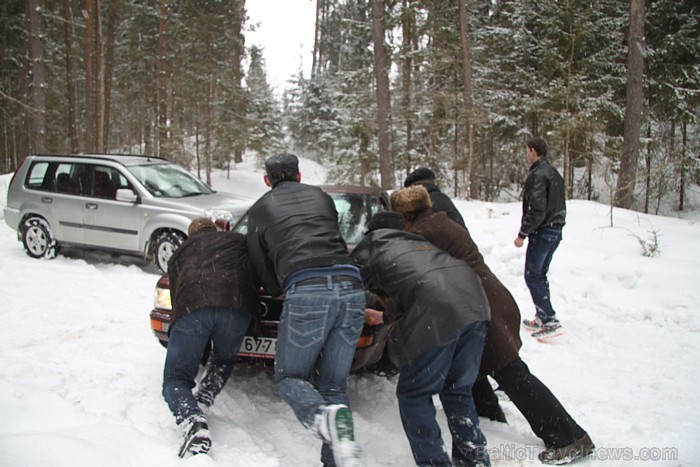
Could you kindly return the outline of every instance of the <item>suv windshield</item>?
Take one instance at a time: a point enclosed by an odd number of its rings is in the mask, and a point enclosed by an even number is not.
[[[212,189],[182,168],[174,164],[148,164],[150,165],[131,166],[127,168],[146,188],[153,196],[158,197],[181,198],[183,197],[215,193]]]

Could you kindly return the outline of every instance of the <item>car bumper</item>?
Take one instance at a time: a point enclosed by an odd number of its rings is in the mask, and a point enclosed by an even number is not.
[[[4,207],[3,212],[5,222],[8,226],[14,230],[18,231],[19,227],[20,215],[19,210],[12,208]]]
[[[362,333],[357,345],[351,368],[352,371],[358,370],[369,367],[377,363],[382,356],[386,346],[388,328],[385,324],[373,326],[366,324],[363,328]],[[160,310],[154,308],[150,314],[150,323],[152,331],[161,344],[167,347],[168,333],[170,326],[170,310]],[[276,339],[278,322],[262,320],[256,328],[249,329],[246,335],[250,337],[259,338]],[[241,350],[237,358],[238,363],[256,366],[273,364],[274,356],[252,355]]]

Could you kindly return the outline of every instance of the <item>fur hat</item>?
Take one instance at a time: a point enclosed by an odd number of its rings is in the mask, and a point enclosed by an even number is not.
[[[267,175],[272,185],[273,185],[282,180],[293,180],[299,172],[298,159],[295,155],[287,153],[282,153],[268,158],[265,162],[266,175]]]
[[[404,187],[408,187],[416,183],[429,180],[435,180],[436,176],[433,171],[424,167],[422,167],[415,170],[408,175],[404,182]]]
[[[193,220],[189,226],[188,231],[188,236],[191,237],[196,234],[200,232],[207,231],[216,231],[217,229],[216,224],[211,219],[204,217],[200,217]]]
[[[402,214],[411,214],[420,213],[429,209],[432,207],[432,202],[426,188],[421,185],[413,185],[413,186],[395,191],[391,194],[390,199],[391,206],[393,210]]]
[[[374,215],[368,225],[368,231],[372,231],[380,229],[387,229],[404,230],[405,226],[403,216],[397,212],[389,211],[382,211],[375,214]]]

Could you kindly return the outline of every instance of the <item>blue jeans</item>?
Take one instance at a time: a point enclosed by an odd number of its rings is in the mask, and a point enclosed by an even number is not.
[[[365,293],[361,282],[350,280],[333,284],[327,274],[328,284],[290,286],[286,290],[278,337],[275,366],[275,381],[279,394],[290,406],[301,423],[308,428],[314,427],[315,415],[321,412],[323,406],[334,404],[350,405],[346,392],[348,378],[357,343],[364,323]],[[321,459],[325,466],[335,466],[330,445],[323,444]]]
[[[528,287],[536,309],[536,316],[544,323],[556,320],[556,315],[551,303],[550,289],[547,275],[553,255],[562,239],[562,227],[550,227],[538,229],[529,236],[525,264],[525,281]]]
[[[488,322],[479,321],[470,324],[445,344],[432,348],[402,367],[397,385],[397,394],[401,419],[417,466],[445,466],[490,465],[485,437],[480,429],[472,394],[472,387],[478,374]],[[451,459],[447,453],[436,418],[436,412],[432,397],[435,393],[439,395],[447,420],[453,443]]]
[[[208,385],[214,396],[221,390],[231,375],[237,352],[240,348],[251,318],[249,313],[228,308],[203,307],[185,314],[176,320],[170,331],[164,370],[163,396],[178,424],[190,417],[202,413],[192,392],[202,356],[211,339],[214,345],[207,366],[207,373],[203,378],[201,385]]]

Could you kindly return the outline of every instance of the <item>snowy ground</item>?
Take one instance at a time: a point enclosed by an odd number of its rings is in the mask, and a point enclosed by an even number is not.
[[[157,273],[140,260],[93,253],[70,252],[50,261],[33,260],[25,254],[13,231],[2,220],[0,232],[0,346],[0,465],[9,467],[166,466],[319,466],[319,442],[301,427],[290,410],[276,394],[270,373],[247,370],[234,375],[208,416],[214,441],[211,453],[181,460],[176,455],[180,440],[172,417],[160,395],[164,350],[150,332],[148,317]],[[694,220],[651,216],[618,209],[613,212],[615,228],[610,228],[609,206],[583,201],[571,201],[564,239],[551,267],[552,299],[567,333],[552,344],[539,344],[523,332],[524,345],[521,354],[533,372],[548,385],[597,444],[595,457],[578,465],[596,465],[600,459],[611,465],[700,465],[700,404],[696,384],[700,358],[700,289],[696,275],[700,272],[700,224]],[[411,466],[413,460],[400,424],[394,393],[395,381],[369,374],[350,378],[350,394],[356,422],[356,435],[370,466]],[[532,313],[531,301],[522,277],[525,250],[511,244],[519,226],[519,203],[456,202],[491,268],[514,294],[525,317]],[[539,465],[536,456],[543,446],[511,403],[503,401],[509,425],[482,420],[495,466]],[[248,164],[240,164],[228,180],[220,174],[212,182],[219,190],[258,195],[265,191],[261,175]],[[662,255],[652,258],[641,256],[638,238],[649,241],[656,230]],[[301,166],[304,182],[323,183],[323,169],[305,160]],[[0,176],[0,206],[4,205],[9,174]]]

